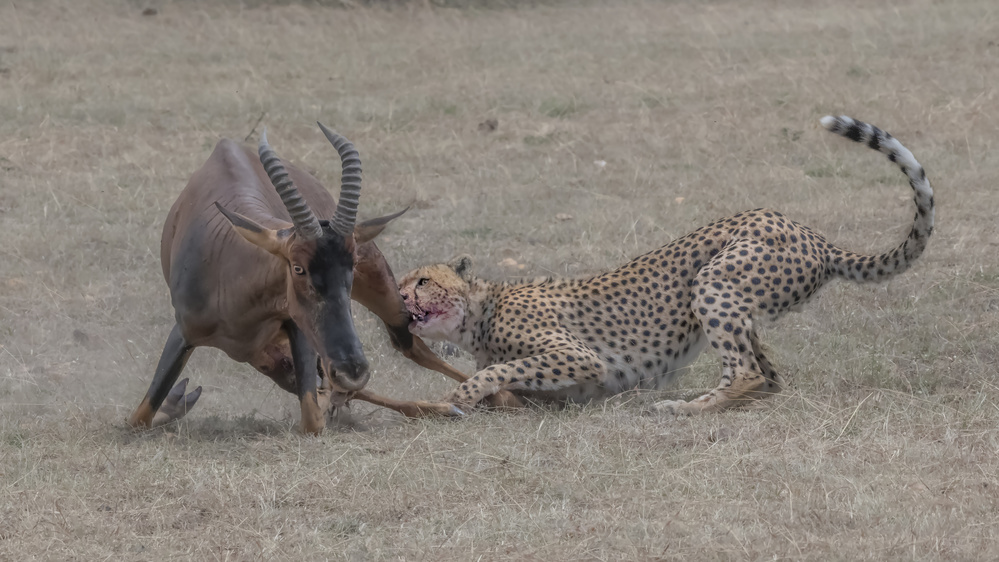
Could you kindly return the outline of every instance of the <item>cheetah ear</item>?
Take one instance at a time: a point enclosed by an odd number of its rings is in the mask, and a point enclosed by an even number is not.
[[[469,255],[463,254],[454,258],[447,263],[448,266],[453,269],[458,276],[463,280],[470,283],[472,279],[472,259]]]

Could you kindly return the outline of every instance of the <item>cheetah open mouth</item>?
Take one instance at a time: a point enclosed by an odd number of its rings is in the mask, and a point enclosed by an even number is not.
[[[412,302],[407,303],[407,308],[410,315],[411,322],[409,328],[412,329],[421,325],[425,325],[437,312],[429,309],[425,309],[415,302],[415,295]]]
[[[410,327],[411,328],[425,323],[432,314],[419,308],[418,306],[414,306],[410,311],[411,322]]]

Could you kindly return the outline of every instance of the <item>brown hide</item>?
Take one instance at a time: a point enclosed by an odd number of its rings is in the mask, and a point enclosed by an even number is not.
[[[268,228],[278,229],[292,221],[254,152],[229,139],[222,139],[208,160],[193,176],[169,212],[161,242],[161,256],[164,276],[170,288],[177,321],[187,342],[193,346],[209,346],[221,349],[234,360],[248,362],[277,338],[281,323],[286,320],[286,265],[281,258],[260,250],[242,239],[215,206],[215,202]],[[332,218],[337,203],[330,193],[312,176],[292,166],[285,166],[299,190],[319,219]]]
[[[161,241],[161,258],[164,277],[169,286],[177,323],[156,371],[169,370],[175,378],[193,349],[202,346],[217,347],[235,361],[246,362],[290,392],[297,392],[289,338],[283,326],[289,320],[286,260],[245,241],[216,207],[215,203],[268,229],[287,228],[292,220],[254,151],[226,138],[218,143],[208,160],[193,176],[168,213]],[[407,330],[410,320],[391,269],[373,240],[357,245],[351,297],[384,320],[394,346],[419,365],[433,369],[461,382],[468,378],[435,355],[421,340]],[[318,220],[333,219],[338,202],[319,181],[297,167],[285,164],[286,170]],[[453,415],[453,407],[441,404],[393,401],[362,390],[355,397],[411,415]],[[317,433],[323,426],[319,411],[331,403],[327,393],[325,406],[303,403],[303,429]],[[149,393],[129,419],[133,426],[152,426],[154,412]],[[178,385],[180,406],[168,401],[165,408],[184,409],[184,380]],[[157,415],[173,420],[184,415],[173,410],[167,416],[161,410]],[[513,395],[505,392],[506,400],[510,406],[519,403]],[[187,404],[192,405],[200,394],[198,390]]]

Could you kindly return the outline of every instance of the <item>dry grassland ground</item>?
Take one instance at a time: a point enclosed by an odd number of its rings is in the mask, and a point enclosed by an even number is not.
[[[999,7],[991,0],[776,2],[764,0],[563,4],[461,10],[408,6],[341,9],[293,3],[51,1],[0,4],[0,559],[94,560],[419,559],[473,560],[688,559],[999,559],[999,233],[997,227],[999,155]],[[691,396],[716,383],[720,366],[706,354],[678,389],[569,409],[539,408],[516,414],[476,413],[464,421],[405,421],[392,413],[355,405],[348,422],[317,439],[296,434],[297,401],[256,372],[211,350],[197,350],[185,374],[207,389],[194,413],[177,425],[137,434],[123,423],[143,395],[173,319],[158,259],[158,239],[167,209],[220,137],[247,138],[260,118],[277,150],[335,187],[339,163],[313,123],[320,118],[354,140],[365,162],[362,214],[370,217],[416,203],[379,241],[396,272],[464,251],[474,255],[484,276],[582,275],[609,268],[723,215],[754,207],[775,206],[851,249],[877,252],[903,239],[914,209],[903,176],[883,157],[820,130],[818,118],[837,111],[871,121],[897,135],[925,165],[937,191],[938,229],[915,269],[886,284],[828,286],[803,313],[789,316],[763,334],[792,388],[761,408],[676,421],[645,412],[652,399]],[[396,356],[379,324],[364,310],[354,312],[374,372],[371,387],[393,397],[438,398],[452,385]],[[458,356],[454,364],[470,373],[472,361]],[[499,123],[492,133],[478,127],[489,118]]]

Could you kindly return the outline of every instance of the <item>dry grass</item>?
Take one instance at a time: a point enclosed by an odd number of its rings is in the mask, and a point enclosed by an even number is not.
[[[992,0],[887,2],[647,2],[462,10],[404,7],[343,10],[299,5],[242,8],[236,3],[59,1],[2,3],[0,16],[0,559],[651,559],[999,559],[999,346],[999,277],[995,179],[999,173],[999,18]],[[462,251],[475,255],[484,276],[580,274],[608,268],[724,214],[756,206],[776,206],[851,249],[877,251],[901,240],[912,212],[904,179],[885,160],[819,130],[819,116],[840,111],[888,128],[924,162],[938,192],[938,230],[916,269],[884,286],[830,286],[804,313],[787,318],[764,335],[793,388],[761,408],[678,422],[644,414],[647,395],[581,408],[475,415],[461,422],[404,422],[393,414],[355,407],[352,424],[314,440],[296,435],[297,403],[258,374],[209,350],[197,351],[186,374],[207,390],[194,414],[166,430],[133,434],[123,424],[148,384],[173,317],[157,260],[161,222],[174,198],[220,136],[244,138],[262,114],[277,150],[335,184],[338,162],[312,123],[320,118],[349,136],[360,148],[367,174],[363,211],[368,217],[417,203],[381,240],[397,272]],[[375,370],[373,388],[393,396],[435,398],[450,384],[398,358],[372,316],[358,310],[358,327]],[[705,356],[675,394],[689,395],[715,383],[718,366]],[[508,256],[526,266],[515,272],[497,264]],[[489,117],[500,123],[492,134],[476,128]]]

